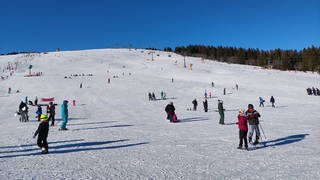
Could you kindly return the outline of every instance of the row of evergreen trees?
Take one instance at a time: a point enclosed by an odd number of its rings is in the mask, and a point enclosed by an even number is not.
[[[186,56],[201,57],[207,59],[211,59],[220,61],[224,62],[242,64],[254,65],[268,68],[269,67],[284,70],[290,70],[309,71],[316,72],[320,73],[320,47],[316,47],[312,46],[299,51],[295,50],[288,50],[276,49],[267,51],[263,50],[250,48],[246,49],[245,48],[227,47],[218,46],[218,47],[211,46],[195,45],[190,45],[188,46],[184,46],[176,47],[174,52],[178,54]],[[173,51],[169,47],[164,50],[167,51]]]

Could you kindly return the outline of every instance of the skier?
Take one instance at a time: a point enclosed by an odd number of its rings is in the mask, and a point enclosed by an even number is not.
[[[82,83],[80,83],[80,88],[82,88]]]
[[[308,95],[312,95],[312,91],[311,88],[307,88],[307,93]]]
[[[223,101],[222,100],[218,100],[218,110],[220,115],[220,119],[219,124],[223,125],[224,123],[224,113],[225,109],[223,107]]]
[[[34,105],[37,105],[38,99],[36,95],[36,98],[34,102]]]
[[[259,143],[260,132],[259,129],[259,120],[260,114],[255,110],[253,105],[251,104],[248,105],[248,109],[245,113],[248,119],[249,125],[249,143],[253,142],[252,141],[252,137],[255,130],[256,136],[256,138],[253,144],[255,145]]]
[[[161,91],[161,98],[163,101],[164,97],[164,93],[165,92]]]
[[[152,96],[150,92],[149,92],[148,96],[149,94],[149,101],[152,100]]]
[[[226,88],[224,88],[223,91],[223,95],[226,95]]]
[[[210,91],[209,94],[209,98],[212,98],[212,95]]]
[[[238,149],[242,149],[243,142],[244,140],[245,148],[246,149],[248,150],[248,148],[247,135],[248,131],[247,118],[244,114],[244,112],[241,108],[239,111],[238,118],[239,135],[239,144]]]
[[[64,100],[62,105],[61,106],[61,111],[62,123],[60,128],[58,129],[61,130],[68,130],[66,127],[68,120],[68,104],[67,106],[68,101],[66,100]]]
[[[195,98],[192,102],[193,106],[193,110],[196,111],[197,109],[197,100]]]
[[[316,90],[313,86],[312,88],[312,91],[313,95],[317,96],[315,95],[317,95]]]
[[[259,104],[260,102],[259,107],[263,106],[261,107],[264,107],[264,104],[265,100],[261,97],[259,97]]]
[[[40,121],[40,117],[42,113],[42,109],[40,105],[37,105],[37,109],[38,108],[36,112],[38,120],[39,121]]]
[[[270,101],[271,104],[272,102],[272,107],[275,108],[275,104],[274,106],[275,100],[273,96],[271,96]]]
[[[55,116],[55,106],[52,101],[51,103],[50,101],[48,111],[49,115],[50,113],[48,120],[50,121],[51,119],[51,126],[55,126],[54,125],[55,118],[54,120]]]
[[[214,87],[214,82],[213,83],[212,81],[211,86]]]
[[[47,154],[48,152],[48,146],[47,139],[49,130],[49,126],[48,119],[47,115],[43,114],[41,115],[40,116],[41,122],[39,124],[38,128],[34,134],[33,138],[35,138],[38,134],[37,144],[41,149],[42,150],[42,154]]]
[[[236,84],[236,90],[238,90],[238,84]]]
[[[207,98],[207,94],[208,95],[205,89],[204,97]]]
[[[203,102],[204,110],[204,112],[208,112],[208,102],[206,98]]]
[[[19,114],[22,116],[19,118],[20,122],[27,122],[28,120],[28,108],[26,104],[22,101],[21,102],[19,106]]]
[[[165,110],[167,114],[167,119],[171,121],[169,122],[174,122],[175,108],[173,104],[173,102],[170,102],[165,108]]]
[[[8,90],[8,94],[11,94],[11,87],[9,87]]]
[[[156,100],[156,98],[154,92],[152,92],[152,99],[155,100]]]
[[[108,78],[108,84],[110,84],[110,78]]]

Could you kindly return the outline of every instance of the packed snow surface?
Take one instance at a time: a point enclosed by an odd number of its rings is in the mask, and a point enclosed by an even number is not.
[[[259,67],[229,64],[197,58],[186,57],[186,68],[184,68],[184,57],[173,53],[135,49],[102,49],[92,50],[23,54],[0,57],[1,78],[0,85],[0,179],[176,179],[320,179],[320,96],[307,96],[306,87],[320,87],[318,74],[307,72],[289,72],[265,69]],[[38,122],[35,117],[36,106],[29,106],[30,122],[21,122],[13,115],[18,109],[19,104],[27,96],[32,102],[37,95],[41,104],[41,98],[54,97],[56,104],[56,126],[50,127],[48,139],[49,145],[49,154],[43,155],[33,138],[33,134],[37,128]],[[263,128],[262,139],[265,145],[250,146],[249,151],[238,150],[238,134],[237,117],[239,108],[246,109],[250,102],[261,115],[261,124]],[[60,107],[63,100],[69,100],[69,120],[66,131],[58,131],[61,122]],[[172,101],[180,123],[171,123],[166,120],[165,106]],[[222,99],[225,110],[225,125],[219,125],[219,115],[217,111],[218,99]],[[213,97],[208,99],[209,112],[204,112],[202,103],[205,91]],[[195,97],[198,102],[198,111],[188,111],[192,106],[191,102]],[[31,73],[43,72],[41,76],[24,77],[29,73],[28,65],[32,65]],[[148,101],[148,92],[154,92],[159,101]],[[259,107],[258,100],[260,96],[266,100],[265,107]],[[271,95],[275,97],[276,108],[272,108],[269,102]],[[161,91],[166,93],[167,100],[159,100]],[[13,91],[8,94],[9,86]],[[239,91],[234,87],[239,84]],[[222,94],[226,87],[226,95]],[[75,107],[71,104],[75,99]],[[110,84],[106,83],[110,77]],[[193,66],[189,69],[190,62]],[[9,65],[13,70],[8,70]]]

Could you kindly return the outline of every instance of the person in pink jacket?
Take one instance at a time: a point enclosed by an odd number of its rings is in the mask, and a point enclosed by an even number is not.
[[[239,135],[239,141],[240,139],[238,149],[242,149],[243,142],[244,140],[245,145],[245,149],[249,150],[248,149],[247,135],[248,131],[247,118],[244,113],[244,111],[240,109],[239,112],[238,119]]]

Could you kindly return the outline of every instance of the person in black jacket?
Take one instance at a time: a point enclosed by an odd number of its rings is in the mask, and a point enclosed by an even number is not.
[[[52,101],[51,103],[50,101],[48,109],[48,113],[50,114],[48,120],[49,122],[51,119],[51,126],[54,126],[55,118],[55,106]]]
[[[270,100],[270,104],[271,103],[273,108],[275,108],[275,104],[274,106],[275,100],[273,96],[271,96]]]
[[[193,110],[196,111],[197,109],[197,100],[195,98],[192,102],[193,106]]]
[[[173,122],[173,117],[175,113],[175,108],[172,101],[171,103],[170,101],[170,105],[169,103],[165,108],[165,110],[167,114],[167,119],[171,121],[169,122]]]
[[[203,100],[204,110],[206,112],[208,112],[208,102],[206,98],[204,102]]]
[[[252,144],[258,144],[259,142],[260,133],[259,128],[259,121],[260,113],[255,110],[253,105],[251,104],[248,105],[248,109],[245,113],[248,119],[249,125],[249,143],[253,142],[252,141],[252,137],[255,130],[256,136],[256,138],[254,143]]]
[[[38,134],[37,144],[41,149],[43,154],[47,154],[48,152],[48,146],[47,139],[49,130],[49,126],[48,119],[47,115],[43,114],[40,116],[41,122],[39,124],[38,128],[34,134],[33,138],[35,138]]]

